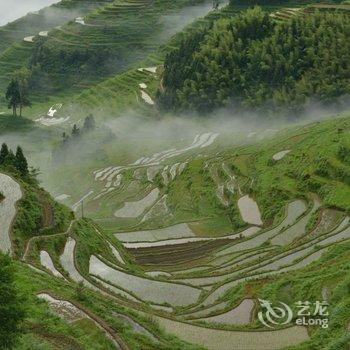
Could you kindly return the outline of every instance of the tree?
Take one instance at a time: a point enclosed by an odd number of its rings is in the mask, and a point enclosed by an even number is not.
[[[18,81],[14,79],[12,79],[7,88],[5,96],[7,101],[8,101],[8,109],[12,108],[14,117],[17,116],[17,109],[21,102],[20,90]]]
[[[62,145],[66,145],[68,143],[69,139],[69,136],[65,133],[67,132],[63,132],[62,135]]]
[[[327,13],[319,12],[311,13],[306,16],[295,16],[287,21],[276,21],[258,6],[228,18],[221,18],[213,21],[211,27],[202,27],[185,35],[178,47],[168,53],[164,63],[163,83],[157,94],[159,105],[166,110],[193,111],[202,114],[209,113],[218,108],[226,107],[235,110],[256,110],[261,115],[278,115],[297,116],[313,98],[323,103],[336,102],[342,96],[347,96],[350,92],[349,78],[350,64],[350,42],[347,37],[350,27],[349,17],[342,13]]]
[[[7,144],[5,143],[3,143],[0,151],[0,165],[3,165],[5,162],[9,154],[9,150]]]
[[[90,131],[95,129],[96,125],[95,120],[92,114],[90,114],[85,118],[84,123],[83,129],[87,131]]]
[[[14,78],[18,83],[19,90],[20,96],[20,102],[19,106],[20,110],[20,116],[22,116],[22,111],[23,107],[31,107],[31,103],[29,99],[29,95],[28,82],[31,76],[31,75],[30,71],[26,68],[24,67],[19,70],[17,70],[14,74]]]
[[[73,137],[77,137],[80,136],[80,131],[76,124],[74,124],[73,127],[72,131],[72,135]]]
[[[17,149],[15,159],[15,165],[16,169],[20,172],[22,176],[25,176],[29,174],[28,165],[27,161],[20,146],[18,146]]]
[[[22,325],[25,315],[23,307],[23,303],[18,294],[15,284],[14,265],[11,259],[8,255],[4,255],[0,252],[0,349],[13,349],[17,342],[22,332]]]

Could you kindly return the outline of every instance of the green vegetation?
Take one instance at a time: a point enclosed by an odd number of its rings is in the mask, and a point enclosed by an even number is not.
[[[29,177],[29,173],[28,164],[26,159],[20,146],[17,147],[16,154],[14,154],[12,150],[8,148],[7,143],[3,143],[0,152],[0,168],[15,170],[21,177],[25,179]]]
[[[27,160],[24,155],[21,147],[18,147],[15,155],[4,142],[1,148],[0,155],[0,170],[4,172],[8,173],[21,183],[22,190],[24,194],[23,198],[19,201],[17,217],[13,227],[13,239],[15,255],[19,257],[23,254],[26,243],[28,239],[39,234],[51,234],[61,232],[66,228],[71,218],[71,212],[64,206],[59,204],[53,200],[49,194],[39,187],[37,180],[37,171],[34,169],[29,170]]]
[[[22,327],[22,323],[25,316],[25,310],[23,302],[23,295],[20,296],[15,283],[15,273],[14,264],[11,258],[0,253],[0,345],[1,349],[13,349],[17,343],[23,331]]]
[[[176,31],[167,21],[185,13],[191,3],[211,5],[211,1],[128,0],[102,1],[65,0],[36,15],[57,14],[57,18],[38,24],[32,15],[0,29],[0,87],[3,91],[10,82],[8,100],[15,113],[31,101],[34,106],[24,112],[39,121],[36,125],[27,119],[6,115],[0,116],[0,131],[6,142],[0,152],[0,170],[13,178],[20,186],[23,196],[10,210],[15,216],[9,237],[12,243],[13,259],[0,256],[0,310],[13,311],[19,305],[3,304],[1,293],[12,287],[14,298],[22,303],[12,328],[13,349],[113,350],[115,340],[123,342],[122,350],[182,350],[217,349],[223,343],[244,348],[259,348],[268,338],[272,349],[281,341],[290,346],[302,337],[303,343],[289,347],[294,350],[325,349],[345,349],[349,341],[349,308],[350,118],[348,113],[325,121],[291,126],[278,131],[263,125],[252,132],[224,124],[219,128],[210,120],[195,118],[189,123],[164,117],[163,110],[207,112],[220,107],[252,108],[264,112],[299,112],[313,97],[329,104],[348,91],[349,23],[347,14],[325,8],[315,13],[313,8],[291,9],[283,6],[300,6],[301,2],[268,2],[263,10],[256,8],[240,13],[247,5],[233,4],[197,20],[168,40]],[[258,299],[287,302],[296,312],[295,300],[314,301],[323,299],[329,302],[329,330],[311,326],[282,334],[263,327],[257,318]],[[229,312],[247,298],[256,302],[247,324],[214,324],[203,319]],[[29,167],[26,157],[40,161],[50,169],[44,174],[55,197],[77,209],[84,204],[84,219],[75,218],[70,209],[54,200],[38,183],[38,171]],[[38,293],[70,303],[87,315],[73,321],[69,311],[40,299]],[[53,121],[70,117],[63,125],[39,126],[40,121],[49,121],[48,105],[55,109]],[[251,222],[244,216],[253,202],[263,221]],[[156,90],[161,106],[146,104],[142,92],[156,100]],[[25,153],[20,146],[15,153],[6,146],[20,138]],[[2,344],[5,323],[0,321],[0,349],[12,346]],[[118,240],[116,232],[136,240],[128,244]],[[239,202],[242,197],[250,199],[245,210]],[[22,41],[26,35],[34,35],[33,41]],[[50,31],[38,36],[38,29]],[[166,330],[161,325],[177,325]],[[211,334],[207,345],[202,339]],[[124,116],[123,120],[111,120],[117,116]],[[119,210],[126,207],[124,218]],[[6,278],[6,289],[1,285]],[[189,344],[185,340],[203,345]]]
[[[236,16],[231,19],[224,19],[214,22],[212,28],[193,33],[184,39],[180,47],[169,54],[166,59],[163,83],[165,91],[159,94],[159,100],[165,109],[197,111],[201,113],[206,113],[220,107],[239,108],[251,108],[266,112],[280,112],[285,110],[292,115],[300,111],[310,100],[315,99],[328,104],[343,95],[349,93],[349,54],[350,50],[348,36],[350,25],[349,17],[342,13],[317,13],[304,16],[295,16],[288,21],[276,23],[267,13],[256,7]]]
[[[72,92],[79,93],[84,89],[95,85],[106,78],[136,66],[150,54],[156,51],[160,44],[165,43],[175,32],[167,23],[163,23],[161,16],[170,16],[187,6],[203,3],[203,0],[184,0],[175,2],[167,0],[160,0],[152,3],[146,0],[116,2],[95,2],[100,6],[79,21],[67,21],[66,25],[52,27],[47,36],[35,36],[32,42],[14,43],[0,55],[0,60],[7,63],[0,66],[0,74],[5,76],[4,82],[11,78],[15,71],[23,67],[30,69],[31,77],[29,84],[34,101],[47,101],[46,95],[70,96]],[[5,72],[1,70],[10,62]]]

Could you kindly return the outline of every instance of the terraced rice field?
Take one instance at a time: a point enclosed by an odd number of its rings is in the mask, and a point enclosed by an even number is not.
[[[221,314],[214,316],[198,319],[201,321],[216,323],[223,324],[232,324],[237,325],[246,324],[250,323],[254,306],[254,301],[251,299],[244,299],[238,306],[231,310]]]
[[[196,326],[159,317],[154,317],[155,320],[168,332],[176,335],[189,342],[201,345],[208,349],[217,350],[217,349],[226,350],[232,350],[232,344],[239,349],[249,348],[258,350],[275,349],[280,349],[287,346],[298,344],[309,339],[306,328],[295,326],[281,330],[269,331],[251,331],[247,332],[241,331],[230,331],[209,329]]]
[[[76,242],[73,238],[69,237],[65,246],[64,251],[60,258],[60,261],[62,266],[72,280],[79,283],[81,282],[88,287],[95,290],[99,290],[97,288],[84,278],[77,269],[76,267],[75,256],[75,252]]]
[[[45,300],[49,305],[50,309],[59,316],[65,319],[71,323],[76,322],[82,319],[86,319],[90,321],[93,327],[95,326],[104,332],[107,338],[111,340],[115,347],[115,348],[120,350],[125,349],[125,343],[117,336],[107,329],[103,322],[99,320],[99,318],[94,315],[88,314],[84,311],[80,309],[69,301],[57,299],[49,294],[45,293],[41,293],[37,295],[39,299]]]
[[[45,50],[51,54],[53,62],[58,51],[70,54],[74,51],[82,51],[89,52],[90,57],[100,55],[99,73],[94,70],[88,70],[83,74],[77,75],[74,70],[62,72],[62,69],[45,69],[51,84],[50,93],[55,95],[63,92],[69,98],[68,90],[76,96],[80,95],[79,99],[84,101],[84,109],[90,104],[95,106],[106,101],[113,103],[113,96],[118,95],[118,100],[121,100],[122,95],[126,95],[125,106],[135,103],[135,96],[140,105],[145,104],[140,108],[154,107],[154,97],[149,89],[140,89],[139,84],[143,83],[148,86],[149,80],[147,75],[156,73],[154,69],[144,69],[135,71],[133,75],[125,76],[126,81],[120,81],[114,78],[109,82],[104,83],[105,79],[132,68],[139,62],[145,60],[148,56],[153,57],[152,65],[158,65],[163,60],[155,54],[160,45],[164,44],[176,33],[192,22],[197,17],[203,16],[211,11],[211,1],[204,0],[173,2],[168,0],[156,2],[150,0],[124,1],[116,1],[108,0],[96,2],[84,2],[72,0],[67,10],[64,3],[52,6],[35,15],[29,15],[18,24],[0,28],[0,35],[5,41],[7,47],[12,43],[11,52],[1,54],[1,47],[0,43],[1,81],[5,86],[14,70],[28,63],[34,51],[34,43],[44,41]],[[38,86],[33,93],[38,100],[44,103],[48,91]],[[16,66],[10,67],[8,62],[16,62]],[[9,53],[18,59],[11,61]],[[181,17],[174,26],[177,16]],[[87,91],[81,96],[81,89]],[[23,42],[23,38],[31,39]],[[98,83],[102,84],[95,89]],[[139,76],[135,82],[135,76]],[[104,55],[99,54],[103,51]]]
[[[268,181],[259,173],[261,164],[268,164],[267,171],[304,157],[291,140],[280,142],[264,153],[251,145],[278,131],[272,129],[247,134],[237,148],[222,150],[226,142],[219,130],[207,130],[203,128],[155,151],[151,148],[95,164],[85,174],[90,184],[79,194],[58,195],[57,199],[72,201],[72,209],[77,210],[86,201],[87,210],[100,226],[101,230],[89,219],[79,221],[92,226],[94,234],[86,238],[88,231],[70,233],[61,255],[54,256],[49,248],[38,248],[37,270],[45,275],[63,278],[70,284],[83,283],[88,296],[102,294],[106,303],[122,305],[121,312],[112,311],[106,318],[122,321],[141,338],[158,343],[158,335],[142,325],[135,316],[139,313],[151,318],[165,330],[187,341],[210,349],[231,350],[233,346],[244,349],[277,349],[298,344],[309,339],[306,327],[291,327],[272,331],[264,329],[256,318],[257,297],[269,281],[288,272],[309,268],[334,246],[350,240],[349,217],[334,203],[325,204],[314,193],[306,193],[293,172],[281,175],[272,190],[271,203],[282,193],[278,209],[271,212],[262,189]],[[72,13],[67,21],[53,28],[53,22],[33,27],[7,50],[0,51],[1,77],[6,80],[11,72],[30,60],[35,45],[42,39],[48,49],[71,53],[75,50],[90,50],[95,53],[110,51],[114,57],[111,71],[103,72],[100,78],[91,74],[74,81],[69,92],[79,91],[79,96],[74,95],[75,102],[84,106],[84,113],[98,106],[103,113],[132,105],[148,113],[158,113],[154,102],[162,71],[162,59],[174,42],[159,48],[159,43],[166,42],[173,31],[162,32],[170,17],[175,18],[184,13],[192,1],[181,2],[141,0],[123,0],[95,3],[93,11]],[[0,247],[2,251],[11,251],[9,231],[21,193],[19,185],[4,175],[0,175],[0,191],[6,195],[0,206]],[[54,312],[71,323],[90,316],[70,302],[43,293],[38,296],[47,301]],[[305,15],[311,9],[283,8],[270,14],[277,20],[285,20],[294,16]],[[237,10],[230,7],[224,12],[214,12],[190,28],[209,23],[212,18],[229,15]],[[56,92],[66,86],[61,74],[51,73]],[[62,111],[53,103],[46,113],[50,118]],[[46,126],[61,121],[59,117],[51,119],[41,118],[37,120]],[[110,333],[110,338],[118,349],[119,344]],[[159,347],[170,348],[165,341]],[[106,144],[105,154],[112,153]]]
[[[128,274],[110,267],[97,258],[92,256],[90,260],[90,273],[128,290],[129,290],[139,296],[142,300],[149,301],[158,304],[164,304],[164,303],[176,306],[182,306],[192,304],[196,302],[200,294],[200,290],[194,288],[179,284],[159,282],[160,281],[151,280]]]
[[[217,256],[221,256],[226,254],[252,249],[262,244],[276,235],[283,231],[283,229],[294,223],[294,221],[304,213],[306,209],[305,203],[302,201],[294,201],[288,205],[287,214],[283,221],[276,227],[270,230],[268,230],[251,239],[224,249],[217,253]]]
[[[241,197],[238,201],[238,206],[241,214],[244,221],[248,223],[248,224],[257,225],[259,226],[263,224],[261,219],[261,215],[258,206],[254,200],[250,197],[248,195]]]
[[[53,275],[57,277],[64,278],[62,274],[56,269],[52,260],[49,254],[45,251],[40,251],[40,257],[41,265],[49,270]]]
[[[261,278],[283,272],[295,270],[306,266],[319,259],[326,250],[329,245],[338,242],[350,239],[350,229],[341,227],[339,229],[331,232],[323,237],[315,239],[309,243],[305,243],[302,249],[288,254],[280,258],[273,258],[273,262],[269,264],[259,262],[255,267],[253,266],[244,272],[244,277],[239,278],[240,273],[233,273],[231,277],[236,276],[236,279],[230,282],[225,283],[211,293],[200,305],[208,306],[214,303],[230,289],[245,281]],[[318,249],[316,252],[313,246],[316,242]],[[265,265],[262,267],[258,266]],[[294,262],[296,260],[299,262]]]
[[[129,248],[128,250],[134,257],[138,264],[151,266],[154,265],[162,266],[161,265],[167,266],[184,262],[189,262],[201,258],[205,255],[216,250],[219,247],[225,246],[230,240],[225,238],[218,240],[210,240],[172,245],[163,245],[154,247],[138,248]]]
[[[117,210],[114,214],[115,217],[119,217],[124,218],[132,217],[134,218],[140,216],[145,210],[153,205],[158,197],[159,193],[159,189],[153,189],[147,196],[142,199],[138,201],[130,202],[125,202],[123,207],[122,208]]]
[[[163,240],[167,240],[180,238],[187,237],[193,237],[195,236],[191,229],[189,228],[188,224],[180,224],[168,227],[154,230],[142,231],[136,231],[123,233],[119,233],[115,234],[116,238],[123,242],[153,242]]]

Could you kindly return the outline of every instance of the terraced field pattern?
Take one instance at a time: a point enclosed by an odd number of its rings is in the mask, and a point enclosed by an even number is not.
[[[206,119],[190,121],[164,114],[157,102],[157,91],[161,90],[164,56],[179,45],[182,36],[202,26],[210,26],[216,18],[228,18],[250,5],[221,2],[216,10],[210,0],[107,0],[101,1],[65,0],[0,28],[0,90],[5,87],[14,71],[34,64],[42,82],[32,87],[33,108],[27,112],[25,127],[6,121],[0,131],[0,139],[11,144],[21,140],[32,164],[44,170],[39,175],[40,185],[21,179],[18,173],[0,169],[0,219],[0,252],[11,254],[15,261],[19,284],[28,297],[29,311],[33,312],[26,334],[16,349],[128,349],[137,350],[164,349],[259,350],[282,349],[349,349],[350,339],[350,258],[350,113],[346,111],[319,121],[303,120],[285,125],[221,125]],[[349,4],[310,4],[289,2],[264,6],[271,18],[281,22],[316,11],[349,11]],[[320,300],[329,303],[329,325],[328,329],[307,324],[297,325],[295,300],[314,303]],[[83,118],[89,113],[93,114],[99,127],[86,136],[82,133],[76,147],[64,152],[59,161],[53,161],[62,138],[76,124],[83,130]],[[263,300],[287,303],[295,314],[289,322],[267,326],[260,321]],[[29,221],[28,217],[43,209],[46,220]],[[7,110],[4,99],[0,99],[0,119]],[[21,232],[25,221],[35,232]],[[77,64],[74,69],[64,64],[73,59]],[[43,320],[48,320],[47,329],[41,329]],[[41,186],[51,193],[48,200]]]

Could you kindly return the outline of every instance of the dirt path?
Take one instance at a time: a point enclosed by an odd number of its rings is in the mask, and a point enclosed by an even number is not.
[[[72,227],[72,226],[76,220],[74,220],[76,219],[72,220],[69,226],[65,232],[52,235],[38,236],[33,237],[28,240],[27,243],[25,251],[22,258],[23,261],[26,261],[30,250],[30,245],[31,245],[33,241],[37,240],[48,239],[60,236],[67,235],[68,235]]]

